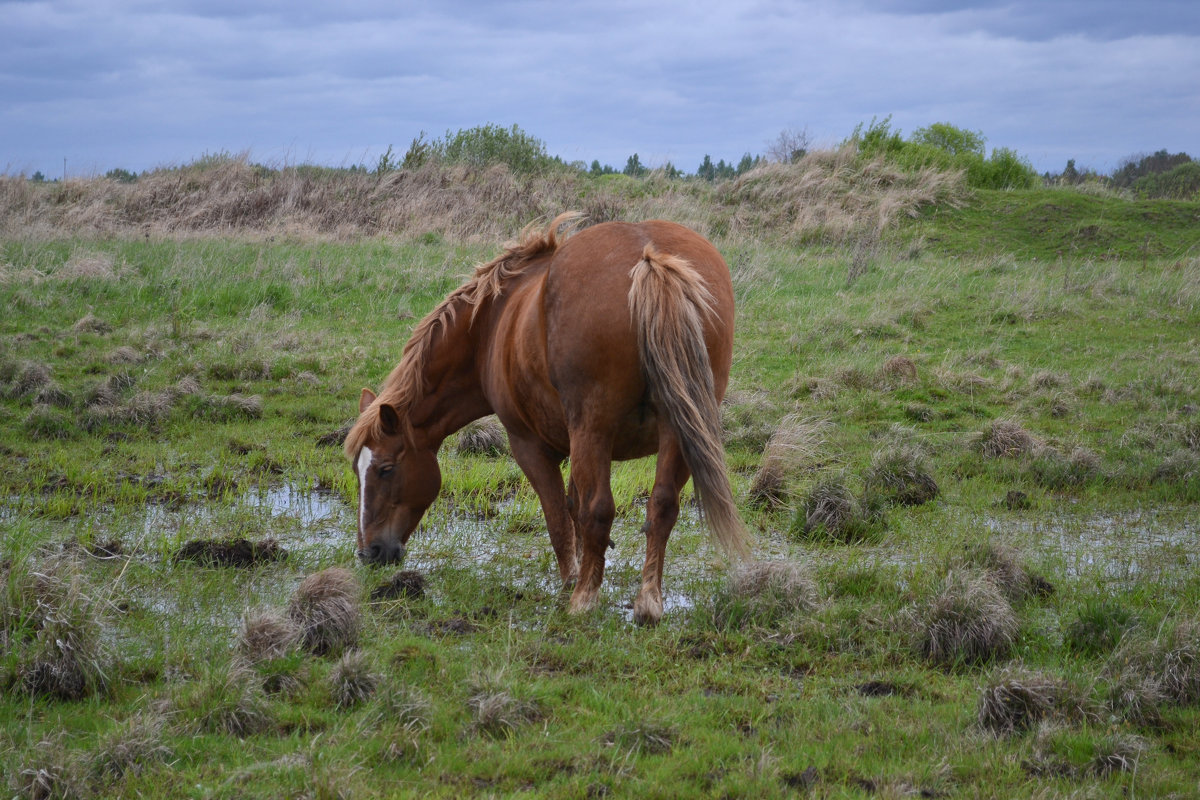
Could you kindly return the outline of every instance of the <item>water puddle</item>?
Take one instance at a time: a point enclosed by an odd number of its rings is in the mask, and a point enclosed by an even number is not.
[[[1185,509],[1162,507],[1109,513],[1080,515],[1054,513],[1025,516],[983,517],[982,523],[992,536],[1003,541],[1011,540],[1030,556],[1060,568],[1065,576],[1072,578],[1089,577],[1125,584],[1147,580],[1156,581],[1193,570],[1200,562],[1200,518]]]

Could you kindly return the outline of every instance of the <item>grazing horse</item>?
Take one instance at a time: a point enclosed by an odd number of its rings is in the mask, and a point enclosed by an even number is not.
[[[731,366],[734,313],[729,267],[709,241],[681,225],[663,221],[598,224],[568,236],[559,229],[580,216],[563,213],[543,230],[530,229],[449,296],[416,326],[399,362],[377,395],[364,388],[359,403],[360,416],[347,435],[344,449],[359,479],[357,551],[363,562],[396,562],[403,557],[407,540],[441,488],[437,451],[444,438],[474,420],[494,412],[506,429],[513,455],[539,497],[564,587],[574,586],[568,609],[577,614],[596,605],[615,508],[610,486],[611,462],[659,454],[644,529],[648,545],[633,617],[641,624],[657,623],[663,611],[661,580],[666,542],[678,516],[680,491],[691,475],[713,538],[728,555],[743,556],[749,542],[734,503],[724,464],[719,409]],[[564,492],[561,463],[570,458],[569,488]]]

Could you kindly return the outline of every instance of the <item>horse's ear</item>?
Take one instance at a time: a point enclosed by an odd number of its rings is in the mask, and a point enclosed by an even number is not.
[[[392,405],[384,403],[379,406],[379,416],[382,430],[386,436],[393,436],[398,434],[401,429],[401,423],[398,412]]]
[[[368,388],[363,388],[360,396],[359,409],[360,414],[376,399],[376,395]]]

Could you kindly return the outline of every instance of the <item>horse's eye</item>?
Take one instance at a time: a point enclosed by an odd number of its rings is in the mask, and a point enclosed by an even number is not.
[[[378,468],[378,473],[379,477],[386,477],[394,472],[394,465],[383,465]]]

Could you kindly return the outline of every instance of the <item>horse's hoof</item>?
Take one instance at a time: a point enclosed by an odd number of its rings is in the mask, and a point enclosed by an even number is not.
[[[652,627],[658,624],[663,614],[663,605],[661,600],[648,600],[640,595],[634,602],[633,620],[638,626]]]

